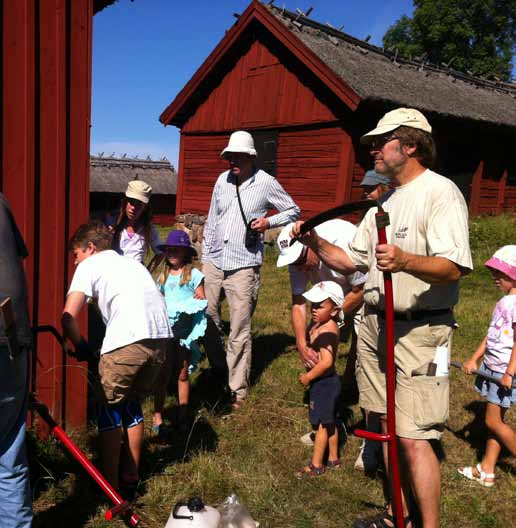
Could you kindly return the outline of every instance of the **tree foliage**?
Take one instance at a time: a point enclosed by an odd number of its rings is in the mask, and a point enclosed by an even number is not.
[[[389,28],[383,38],[384,48],[397,49],[400,54],[409,57],[420,57],[434,64],[449,66],[457,70],[485,76],[495,76],[505,80],[511,79],[512,67],[516,41],[516,0],[414,0],[414,12],[412,18],[404,16]]]

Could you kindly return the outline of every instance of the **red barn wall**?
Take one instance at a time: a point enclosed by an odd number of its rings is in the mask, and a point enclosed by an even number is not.
[[[264,44],[256,40],[223,78],[185,124],[181,131],[187,133],[194,132],[231,131],[238,129],[285,126],[313,123],[336,120],[335,114],[318,98],[310,88],[301,82],[296,74],[281,63],[279,58]]]
[[[2,74],[1,98],[2,110],[0,187],[9,200],[30,254],[25,265],[30,291],[30,307],[33,326],[52,325],[58,328],[65,295],[73,272],[72,261],[67,252],[67,241],[74,229],[89,217],[89,143],[91,80],[91,36],[93,8],[92,0],[50,0],[42,2],[18,0],[1,4],[2,46],[1,60]],[[38,334],[36,350],[37,355],[32,367],[32,389],[40,400],[47,404],[56,420],[75,426],[84,425],[86,420],[86,376],[74,360],[66,357],[59,345],[49,334]]]

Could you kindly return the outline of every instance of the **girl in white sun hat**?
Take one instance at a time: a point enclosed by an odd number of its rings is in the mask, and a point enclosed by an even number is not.
[[[516,433],[504,420],[507,409],[516,402],[515,376],[516,372],[516,245],[507,245],[498,250],[485,264],[490,270],[496,285],[505,294],[495,306],[489,328],[486,336],[470,359],[463,364],[463,371],[470,373],[477,368],[477,362],[484,357],[479,370],[497,379],[497,383],[478,376],[475,382],[475,388],[487,401],[485,421],[488,432],[485,454],[481,462],[474,467],[464,467],[457,470],[466,478],[476,481],[484,487],[492,487],[495,483],[495,466],[502,447],[506,447],[511,454],[516,457]]]

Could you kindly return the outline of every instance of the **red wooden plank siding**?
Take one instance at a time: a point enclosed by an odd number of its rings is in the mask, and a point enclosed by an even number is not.
[[[1,149],[2,155],[2,163],[0,179],[0,187],[9,200],[16,217],[17,224],[24,236],[25,242],[31,256],[25,260],[25,270],[29,286],[34,283],[34,105],[34,82],[35,78],[34,61],[34,2],[30,0],[20,0],[16,2],[2,2],[2,115]],[[33,306],[34,291],[30,287],[29,302]]]
[[[344,132],[337,127],[314,130],[288,131],[280,131],[277,155],[277,166],[276,177],[301,208],[303,218],[307,218],[335,204],[337,200],[337,189],[341,176],[341,154]]]
[[[67,111],[69,125],[67,132],[69,144],[69,152],[67,172],[67,224],[65,230],[64,242],[66,243],[77,227],[86,220],[89,209],[89,159],[90,143],[92,30],[93,4],[92,0],[68,0],[68,5],[70,22],[69,33],[70,41],[67,67],[69,71],[68,76],[69,104]],[[87,393],[87,379],[85,371],[74,358],[64,358],[67,363],[64,408],[66,424],[73,426],[80,426],[86,423],[86,412],[85,397]],[[70,253],[66,263],[65,284],[65,294],[71,280],[74,269],[72,256]],[[86,310],[82,315],[83,328],[87,327],[87,315]]]
[[[72,269],[66,249],[69,233],[88,218],[89,130],[91,71],[91,32],[93,9],[92,0],[48,0],[44,2],[22,0],[15,2],[2,2],[2,83],[1,186],[9,200],[30,252],[26,265],[30,294],[32,324],[60,326],[60,316]],[[85,425],[86,393],[86,379],[77,368],[66,368],[67,359],[53,339],[48,334],[37,337],[35,372],[32,389],[49,407],[57,420],[75,425]]]
[[[252,128],[286,126],[300,124],[334,121],[336,117],[324,103],[316,97],[311,89],[300,81],[299,76],[302,72],[294,72],[288,69],[266,45],[259,41],[255,41],[211,92],[205,101],[200,104],[196,111],[182,128],[182,132],[188,132],[230,131],[241,128]]]

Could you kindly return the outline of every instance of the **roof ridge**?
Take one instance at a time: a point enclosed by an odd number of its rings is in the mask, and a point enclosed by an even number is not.
[[[272,1],[265,6],[280,18],[286,18],[290,20],[298,30],[302,31],[303,25],[324,33],[331,37],[340,39],[350,44],[363,48],[366,52],[371,51],[386,58],[399,65],[405,64],[416,67],[422,71],[429,71],[435,73],[441,73],[472,84],[496,91],[506,93],[516,98],[516,83],[510,83],[503,81],[494,81],[450,68],[442,68],[437,65],[426,62],[424,57],[419,61],[399,55],[397,50],[393,52],[387,49],[381,48],[344,32],[327,24],[322,23],[307,17],[301,10],[296,13],[274,5]]]

